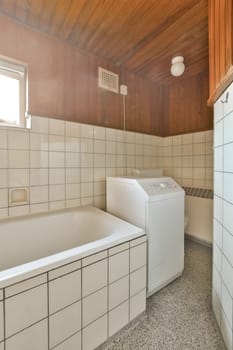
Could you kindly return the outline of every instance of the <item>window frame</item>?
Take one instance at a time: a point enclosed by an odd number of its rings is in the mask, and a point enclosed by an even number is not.
[[[6,120],[1,120],[0,118],[0,126],[18,127],[25,128],[26,128],[27,122],[27,66],[21,63],[19,63],[7,58],[2,58],[0,55],[0,73],[1,75],[15,79],[19,81],[19,123],[15,124],[10,122]]]

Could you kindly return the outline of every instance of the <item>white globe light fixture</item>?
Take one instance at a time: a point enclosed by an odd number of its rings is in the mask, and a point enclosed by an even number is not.
[[[184,61],[184,57],[182,56],[175,56],[171,61],[171,66],[170,71],[172,75],[176,77],[181,76],[184,72],[185,68]]]

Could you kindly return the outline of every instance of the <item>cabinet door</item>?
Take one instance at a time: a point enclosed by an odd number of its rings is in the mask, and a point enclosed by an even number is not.
[[[209,102],[212,103],[216,100],[233,79],[233,46],[232,44],[233,38],[232,34],[233,30],[232,26],[233,22],[233,16],[232,12],[233,8],[232,4],[232,0],[209,0],[209,45],[210,85],[210,97]]]

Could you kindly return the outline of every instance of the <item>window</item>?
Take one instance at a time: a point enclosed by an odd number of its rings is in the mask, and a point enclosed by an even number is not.
[[[6,60],[0,59],[0,124],[6,124],[8,125],[25,127],[26,123],[25,115],[26,111],[26,67]]]

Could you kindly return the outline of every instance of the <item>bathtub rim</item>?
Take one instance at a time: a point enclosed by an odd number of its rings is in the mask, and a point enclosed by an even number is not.
[[[7,287],[12,285],[55,269],[74,262],[119,245],[146,235],[145,231],[143,229],[129,223],[107,212],[91,206],[85,206],[81,207],[78,207],[53,211],[52,212],[29,215],[17,218],[8,219],[4,219],[4,222],[16,221],[27,219],[33,219],[33,217],[40,217],[62,213],[72,212],[78,210],[91,209],[91,211],[99,212],[101,215],[105,215],[126,223],[132,227],[132,232],[126,234],[122,233],[116,233],[100,239],[82,245],[78,247],[73,248],[38,259],[0,271],[0,289]],[[0,223],[1,224],[3,220]]]

